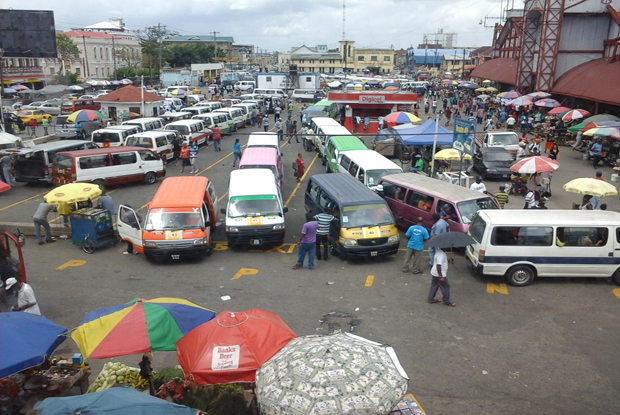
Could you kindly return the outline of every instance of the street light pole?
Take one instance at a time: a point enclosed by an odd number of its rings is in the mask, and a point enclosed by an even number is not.
[[[435,155],[438,136],[439,124],[443,111],[438,110],[436,114],[436,121],[433,140],[432,156],[431,167],[431,177],[434,177],[435,165]]]
[[[4,89],[5,89],[4,85],[3,72],[3,61],[4,49],[0,47],[0,89],[1,87],[0,96],[0,124],[2,131],[5,131],[4,116],[2,106],[2,96],[4,93]]]

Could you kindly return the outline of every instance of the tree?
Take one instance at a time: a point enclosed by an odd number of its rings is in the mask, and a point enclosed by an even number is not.
[[[79,59],[80,55],[79,49],[72,39],[63,33],[58,33],[60,34],[56,34],[56,41],[58,58],[62,61],[67,60],[75,60]]]
[[[54,77],[57,84],[64,85],[74,85],[79,83],[78,79],[78,75],[67,70],[63,73],[63,69],[61,69]]]
[[[178,35],[177,32],[169,30],[164,26],[158,25],[144,28],[143,30],[138,30],[135,32],[140,44],[142,48],[142,56],[146,66],[150,67],[155,63],[155,67],[159,68],[159,62],[160,50],[161,48],[162,61],[169,56],[169,52],[168,47],[164,46],[162,42],[165,38]]]

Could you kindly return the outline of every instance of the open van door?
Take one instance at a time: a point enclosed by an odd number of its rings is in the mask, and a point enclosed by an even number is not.
[[[140,218],[134,209],[125,205],[120,205],[118,211],[117,230],[122,240],[130,241],[136,248],[136,252],[143,253],[142,230],[140,222]]]
[[[17,231],[14,233],[6,231],[0,230],[0,274],[2,282],[0,289],[0,312],[9,311],[10,304],[4,284],[7,279],[14,278],[21,282],[26,282],[26,276],[25,265],[21,248],[24,244],[23,236]]]

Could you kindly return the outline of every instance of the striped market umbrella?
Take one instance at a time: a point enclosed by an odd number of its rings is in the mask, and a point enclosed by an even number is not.
[[[517,91],[511,90],[512,91],[508,91],[500,93],[497,96],[500,98],[508,99],[510,100],[515,99],[521,96],[522,94]]]
[[[617,128],[611,127],[597,127],[586,130],[583,135],[598,137],[610,137],[616,139],[620,139],[620,132]]]
[[[523,174],[529,174],[538,173],[556,170],[560,165],[557,161],[543,156],[531,156],[523,159],[517,162],[510,167],[511,171]]]
[[[182,89],[176,89],[170,92],[171,95],[178,95],[176,96],[182,95],[186,95],[186,91]]]
[[[586,117],[590,115],[590,112],[587,111],[582,109],[573,109],[575,110],[570,110],[563,113],[558,116],[564,121],[571,121],[579,119]]]
[[[536,91],[525,95],[533,99],[542,99],[550,97],[552,94],[546,92],[540,91]]]
[[[78,327],[71,334],[84,356],[101,359],[111,357],[155,351],[174,351],[178,340],[196,327],[211,320],[216,316],[214,312],[183,299],[162,297],[150,300],[146,300],[137,298],[125,304],[110,307],[87,313]]]
[[[534,102],[534,105],[539,107],[552,108],[558,107],[561,105],[560,104],[557,100],[548,98],[544,98],[538,100]]]
[[[106,118],[105,115],[98,111],[92,110],[81,110],[73,112],[67,119],[67,122],[72,123],[76,123],[80,122],[91,121],[102,120]]]
[[[568,128],[567,130],[569,133],[573,133],[584,132],[591,129],[596,128],[601,126],[594,122],[583,122],[575,125]]]
[[[418,117],[411,113],[407,112],[394,112],[385,117],[384,121],[388,123],[399,124],[411,123],[415,123],[421,121]]]
[[[548,111],[548,114],[553,115],[558,115],[566,112],[571,110],[571,108],[562,106],[559,106]]]
[[[512,100],[508,102],[508,104],[516,106],[529,106],[533,104],[532,100],[529,97],[525,96],[520,96],[520,97],[513,99]]]

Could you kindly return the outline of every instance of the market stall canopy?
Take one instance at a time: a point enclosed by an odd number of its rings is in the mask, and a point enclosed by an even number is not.
[[[620,85],[620,61],[613,61],[609,58],[602,58],[588,61],[569,70],[562,75],[555,83],[551,92],[554,94],[563,95],[595,101],[612,105],[620,105],[620,96],[615,86]]]
[[[420,125],[416,126],[412,124],[405,124],[393,127],[390,130],[397,134],[397,135],[404,145],[408,146],[421,145],[432,145],[434,141],[436,122],[431,118]],[[453,132],[439,125],[438,124],[437,136],[437,140],[436,144],[439,146],[451,146],[453,142]]]
[[[258,370],[256,378],[256,396],[262,415],[314,415],[343,414],[353,415],[370,414],[375,415],[388,414],[406,393],[409,378],[402,367],[392,347],[382,344],[348,333],[339,333],[330,335],[313,335],[300,337],[292,340]]]
[[[275,314],[264,310],[249,310],[245,312],[223,311],[213,320],[198,327],[190,332],[177,342],[177,357],[187,379],[192,379],[197,383],[202,385],[241,382],[254,382],[256,370],[291,340],[297,337],[293,331]]]
[[[215,317],[214,312],[183,299],[162,297],[150,300],[135,299],[127,303],[98,310],[87,313],[80,324],[71,335],[76,342],[85,357],[103,358],[156,351],[174,351],[178,340],[193,329]]]
[[[496,58],[485,62],[478,66],[472,71],[471,76],[473,78],[487,78],[498,82],[512,85],[516,85],[517,79],[518,60],[511,58]]]
[[[56,85],[48,85],[41,89],[40,92],[42,92],[46,94],[55,94],[63,92],[68,88],[68,86],[60,84]]]
[[[183,405],[175,404],[159,398],[145,394],[132,388],[115,387],[104,391],[76,396],[47,398],[34,406],[32,413],[38,415],[63,415],[72,414],[97,415],[196,415],[198,411]]]
[[[102,194],[102,192],[100,187],[92,183],[68,183],[57,188],[47,193],[44,197],[45,201],[50,204],[57,205],[65,203],[68,204],[72,204],[83,201],[86,201]]]
[[[56,324],[42,316],[23,312],[6,312],[0,314],[0,379],[21,371],[43,363],[66,338],[67,329]]]
[[[576,178],[563,185],[563,189],[568,192],[601,197],[613,196],[618,194],[617,188],[613,185],[605,181],[592,178]]]

